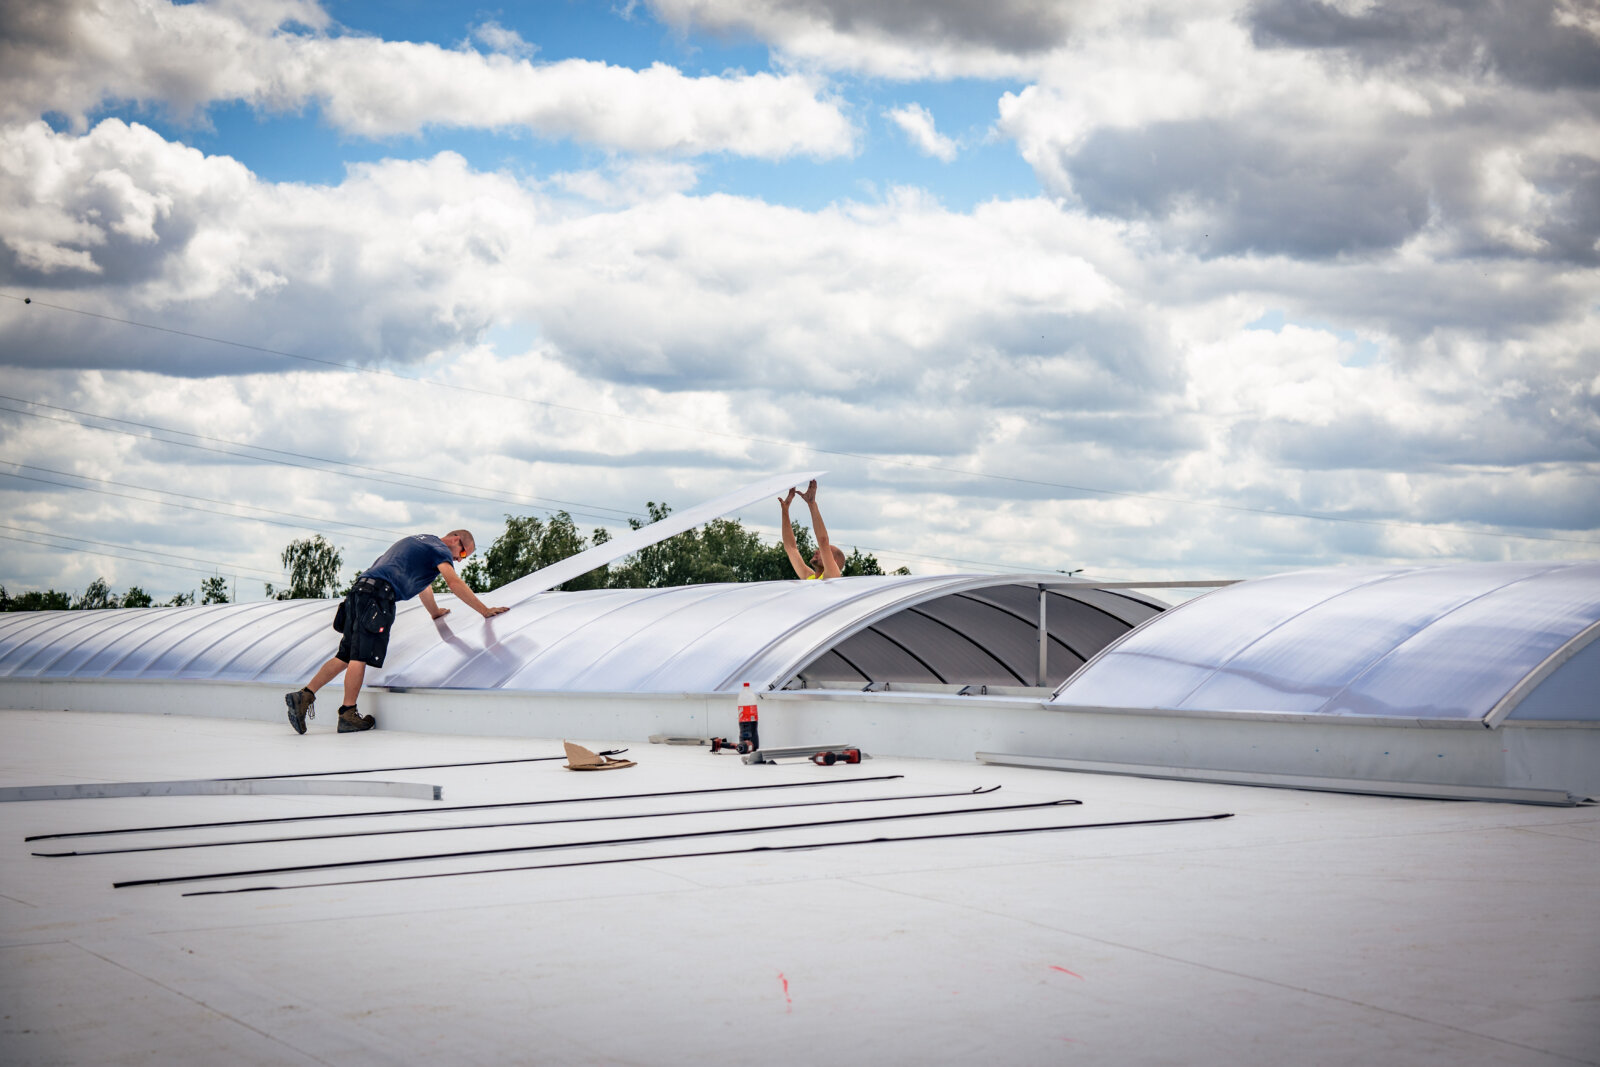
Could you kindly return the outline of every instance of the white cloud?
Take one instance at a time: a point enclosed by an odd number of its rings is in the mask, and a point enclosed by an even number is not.
[[[503,26],[492,19],[471,27],[471,37],[495,52],[525,58],[532,56],[538,50],[537,46],[525,41],[517,31]]]
[[[1595,121],[1582,94],[1535,84],[1540,77],[1582,78],[1581,65],[1464,72],[1447,46],[1404,56],[1297,45],[1298,16],[1369,18],[1375,6],[1000,4],[985,24],[968,4],[657,0],[662,16],[729,32],[760,32],[796,70],[855,69],[908,77],[1026,72],[1033,84],[1002,99],[999,121],[1049,193],[953,210],[916,188],[806,211],[721,192],[712,153],[831,156],[854,147],[844,105],[814,73],[690,77],[663,65],[639,71],[579,60],[537,66],[517,57],[518,40],[479,27],[491,54],[336,35],[317,5],[242,3],[10,6],[0,60],[0,170],[0,276],[38,301],[0,300],[0,346],[14,394],[385,466],[611,508],[707,499],[754,472],[818,461],[775,440],[884,459],[829,455],[828,516],[846,544],[1098,573],[1243,574],[1329,560],[1593,554],[1600,452]],[[85,115],[110,96],[193,109],[224,98],[283,109],[315,105],[343,130],[381,137],[453,122],[528,129],[655,157],[605,156],[538,181],[481,169],[454,153],[360,164],[334,185],[275,183],[122,120],[61,134],[36,119],[43,108]],[[343,482],[0,414],[4,455],[68,469],[394,528],[473,523],[487,541],[510,504]],[[171,509],[0,480],[0,509],[91,538],[186,545],[269,568],[292,531],[228,519],[184,529]],[[1270,518],[1180,500],[1424,524],[1508,526],[1587,544]],[[100,564],[5,547],[3,574],[34,584],[86,584]],[[427,376],[473,393],[306,365],[261,348]],[[47,302],[257,347],[227,346],[46,309]],[[890,118],[929,149],[951,150],[924,108]],[[1514,54],[1512,26],[1479,54]],[[118,562],[106,576],[155,586]],[[1105,487],[1142,495],[1109,497],[1062,486]]]
[[[1403,336],[1373,323],[1355,339],[1303,320],[1311,308],[1366,309],[1396,299],[1390,267],[1199,258],[1150,246],[1141,225],[1103,219],[1042,199],[991,202],[961,213],[913,190],[809,212],[724,194],[688,195],[684,173],[615,169],[542,185],[474,170],[458,155],[360,165],[336,186],[274,184],[138,127],[111,120],[80,137],[35,125],[5,132],[0,200],[39,227],[25,235],[59,260],[91,256],[101,273],[38,272],[28,288],[43,301],[340,362],[353,360],[482,390],[466,393],[325,370],[266,354],[0,302],[0,345],[24,394],[91,410],[438,476],[469,461],[473,483],[615,508],[705,499],[754,472],[817,459],[749,439],[791,440],[918,464],[909,468],[830,456],[830,520],[853,545],[1032,565],[1228,573],[1314,559],[1416,554],[1411,531],[1267,519],[1149,499],[1106,498],[1036,483],[1124,489],[1159,497],[1458,524],[1476,521],[1578,531],[1600,525],[1580,485],[1600,468],[1600,412],[1592,398],[1594,314],[1580,296],[1517,291],[1514,264],[1481,279],[1417,264],[1416,303],[1533,307],[1532,294],[1549,301],[1505,343],[1469,323]],[[326,476],[174,454],[168,445],[88,446],[83,435],[4,415],[6,456],[258,504],[400,529],[462,519],[494,532],[507,503],[478,506],[383,485],[358,498]],[[4,500],[14,513],[111,542],[156,534],[171,510],[64,491],[17,493]],[[259,570],[294,532],[207,519],[210,552],[233,535]],[[1581,548],[1450,535],[1426,550],[1472,556]],[[521,325],[534,340],[489,348],[492,333]],[[1271,307],[1288,311],[1276,332],[1245,328]],[[929,471],[927,465],[1023,478],[1012,483]]]
[[[945,162],[951,162],[956,158],[959,148],[955,141],[939,133],[933,115],[920,104],[913,103],[885,111],[885,116],[895,123],[921,152]]]
[[[414,134],[430,126],[513,128],[634,152],[692,154],[724,152],[767,159],[795,156],[836,157],[853,151],[856,131],[816,78],[800,74],[737,73],[692,78],[660,62],[640,71],[576,58],[539,66],[502,50],[486,55],[416,43],[284,29],[284,19],[315,31],[328,21],[315,4],[282,4],[255,18],[234,5],[145,3],[102,7],[84,1],[40,6],[12,0],[7,7],[24,7],[20,31],[0,43],[0,118],[26,122],[53,110],[71,117],[81,130],[87,114],[106,101],[129,100],[190,116],[210,103],[237,100],[262,108],[293,111],[314,104],[341,130],[370,138]],[[513,36],[486,23],[478,29],[514,51]]]
[[[683,30],[699,29],[715,33],[753,35],[774,47],[789,62],[809,69],[854,71],[896,79],[1024,76],[1036,69],[1038,57],[1062,41],[1088,4],[1066,4],[1048,0],[1003,0],[977,5],[961,0],[926,0],[912,4],[899,0],[646,0],[660,20]]]

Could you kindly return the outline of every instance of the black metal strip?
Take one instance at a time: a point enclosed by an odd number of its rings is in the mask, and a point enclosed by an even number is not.
[[[299,835],[64,852],[32,852],[33,856],[44,858],[65,858],[257,844],[287,843],[347,838],[442,832],[463,830],[554,825],[571,823],[659,818],[851,804],[976,796],[996,792],[1001,786],[990,786],[958,791],[921,794],[906,794],[858,799],[810,801],[733,807],[656,812],[642,812],[594,816],[580,816],[552,819],[350,831],[339,833]]]
[[[573,797],[538,800],[386,810],[380,811],[273,817],[198,823],[33,835],[24,838],[25,842],[98,836],[283,823],[426,813],[433,814],[446,812],[663,797],[872,782],[900,779],[903,775],[893,774],[855,778],[829,778],[812,781],[665,791],[641,794],[626,794],[592,797]]]
[[[778,825],[639,836],[635,837],[472,850],[267,868],[131,880],[113,883],[113,888],[182,883],[229,878],[414,862],[585,847],[610,846],[747,833],[757,833],[928,817],[1033,810],[1048,807],[1080,804],[1078,800],[1053,800],[1025,804],[876,816],[863,816],[839,820],[822,820]]]
[[[986,837],[1076,830],[1177,824],[1219,820],[1234,817],[1232,812],[1211,815],[1171,818],[955,832],[887,838],[873,838],[784,846],[766,845],[735,849],[625,857],[461,871],[442,872],[278,886],[274,885],[185,892],[183,896],[190,897],[313,888],[321,888],[566,868],[658,861],[683,858],[712,857],[755,853],[804,851],[860,845]]]
[[[251,781],[287,778],[306,778],[324,776],[348,775],[419,769],[457,768],[519,763],[564,760],[568,758],[564,755],[450,763],[430,764],[315,772],[308,772],[250,776],[234,776],[221,780],[236,781]],[[602,756],[614,756],[626,752],[626,748],[598,752]]]

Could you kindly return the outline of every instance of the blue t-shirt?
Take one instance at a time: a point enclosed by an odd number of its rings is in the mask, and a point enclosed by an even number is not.
[[[386,581],[394,588],[397,601],[409,600],[428,587],[439,574],[438,564],[453,562],[453,554],[439,537],[431,535],[413,535],[396,542],[370,567],[362,572],[362,576],[380,578]]]

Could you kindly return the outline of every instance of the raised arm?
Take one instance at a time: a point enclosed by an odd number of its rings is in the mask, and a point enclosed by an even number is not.
[[[438,569],[448,588],[462,602],[473,608],[485,619],[505,612],[510,609],[504,606],[490,607],[483,604],[472,590],[457,573],[450,563],[440,563]],[[429,606],[426,600],[424,606]],[[433,614],[436,619],[439,614]],[[433,613],[430,605],[430,613]]]
[[[835,550],[832,546],[816,500],[818,485],[814,478],[802,496],[807,502],[811,516],[813,532],[818,544],[818,560],[823,564],[823,578],[837,578],[843,575]]]
[[[782,537],[783,544],[797,578],[804,579],[809,578],[812,572],[802,559],[795,538],[789,508],[796,494],[796,490],[791,486],[786,497],[780,498]]]

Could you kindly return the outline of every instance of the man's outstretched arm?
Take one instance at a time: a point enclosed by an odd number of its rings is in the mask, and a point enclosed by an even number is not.
[[[438,569],[448,588],[462,602],[476,610],[481,616],[488,618],[505,612],[510,609],[503,606],[491,607],[485,606],[449,563],[440,563]]]
[[[823,578],[836,578],[842,576],[842,571],[838,563],[816,500],[818,486],[817,481],[812,479],[802,497],[806,500],[811,514],[813,533],[818,543],[818,557],[823,566]]]
[[[439,607],[431,587],[427,587],[420,591],[418,598],[433,619],[438,619],[450,613],[450,609]]]
[[[789,513],[789,506],[796,495],[796,490],[791,487],[786,497],[780,499],[782,536],[783,545],[796,575],[800,579],[810,578],[812,571],[805,564],[798,550],[791,519]]]

